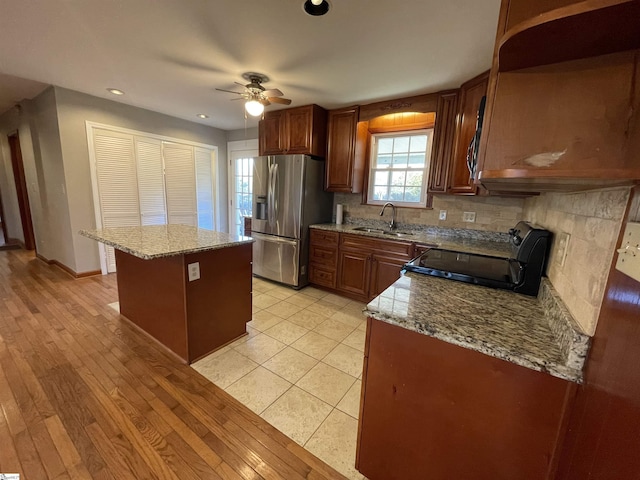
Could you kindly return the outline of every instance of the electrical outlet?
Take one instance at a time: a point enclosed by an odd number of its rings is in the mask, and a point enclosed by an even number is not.
[[[200,271],[199,262],[195,262],[195,263],[188,264],[188,280],[190,281],[194,281],[200,279]]]
[[[471,222],[471,223],[475,222],[476,217],[476,213],[474,212],[463,212],[463,222]]]
[[[556,261],[560,266],[564,266],[570,238],[570,234],[562,232],[557,235],[557,240],[558,244],[556,248]]]
[[[439,215],[439,220],[446,220],[447,216],[447,211],[445,210],[440,210]]]

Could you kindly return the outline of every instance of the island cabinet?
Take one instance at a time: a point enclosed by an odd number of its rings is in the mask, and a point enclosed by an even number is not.
[[[640,146],[640,83],[636,79],[640,66],[640,38],[637,20],[640,16],[640,2],[626,0],[596,0],[584,1],[550,0],[531,2],[527,0],[503,0],[499,21],[481,142],[477,180],[491,191],[569,191],[632,183],[640,178],[640,166],[637,153]]]
[[[470,166],[468,156],[471,152],[471,144],[476,134],[478,112],[482,99],[486,94],[489,75],[489,70],[463,84],[460,89],[460,106],[457,119],[456,133],[454,143],[455,148],[450,167],[448,194],[476,195],[478,189],[474,181],[474,173],[470,170],[475,167]]]
[[[246,323],[251,320],[252,306],[252,239],[185,225],[154,225],[137,227],[116,227],[97,230],[81,230],[81,234],[115,248],[115,256],[120,313],[134,325],[164,346],[184,361],[190,363],[246,334]]]
[[[367,326],[356,461],[356,468],[370,480],[443,479],[503,480],[524,479],[532,480],[553,478],[568,416],[568,406],[575,393],[576,384],[400,327],[369,318]]]
[[[300,154],[306,154],[324,157],[326,152],[326,111],[316,104],[265,113],[264,120],[259,122],[259,155]]]
[[[359,107],[355,106],[328,112],[327,154],[325,176],[325,190],[333,192],[361,193],[363,188],[368,132],[366,122],[358,122],[359,114]]]

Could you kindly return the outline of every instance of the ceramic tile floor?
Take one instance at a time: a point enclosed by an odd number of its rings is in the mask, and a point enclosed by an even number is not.
[[[365,478],[354,468],[366,321],[361,309],[366,305],[310,287],[297,291],[264,280],[253,278],[253,320],[247,324],[248,335],[194,363],[192,367],[298,443],[349,478],[359,480]]]

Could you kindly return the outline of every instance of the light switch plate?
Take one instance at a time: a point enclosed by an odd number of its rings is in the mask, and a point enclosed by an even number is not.
[[[622,241],[621,248],[617,250],[618,256],[615,268],[621,272],[627,275],[635,280],[640,282],[640,223],[633,222],[629,222],[626,226]]]
[[[445,210],[440,210],[439,215],[439,220],[446,220],[447,216],[447,211]]]
[[[188,280],[190,281],[194,281],[200,279],[200,269],[199,262],[195,262],[195,263],[188,264]]]

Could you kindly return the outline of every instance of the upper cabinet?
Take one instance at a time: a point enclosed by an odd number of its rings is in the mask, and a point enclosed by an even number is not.
[[[325,190],[332,192],[361,193],[363,186],[363,177],[364,173],[367,130],[364,124],[358,124],[359,114],[359,106],[329,111],[328,116],[328,129],[327,152],[325,175]]]
[[[259,124],[259,155],[300,154],[308,154],[324,158],[326,151],[326,111],[317,105],[304,106],[271,112],[267,112]]]
[[[437,101],[431,163],[429,174],[428,193],[446,193],[449,179],[450,164],[453,158],[454,142],[457,125],[457,113],[459,102],[459,95],[458,90],[439,93]]]
[[[481,144],[477,180],[491,191],[570,191],[631,183],[640,178],[640,163],[638,153],[640,146],[640,83],[636,79],[640,68],[640,51],[628,49],[640,47],[637,23],[640,13],[640,1],[591,0],[578,2],[565,0],[532,2],[528,0],[503,0],[489,85]]]
[[[454,144],[455,148],[451,163],[448,192],[454,194],[473,195],[477,193],[477,187],[474,182],[472,167],[468,164],[473,161],[469,157],[472,153],[473,148],[471,145],[476,133],[478,113],[482,98],[486,95],[489,75],[488,71],[464,83],[460,89],[460,106],[457,121],[456,134]]]

